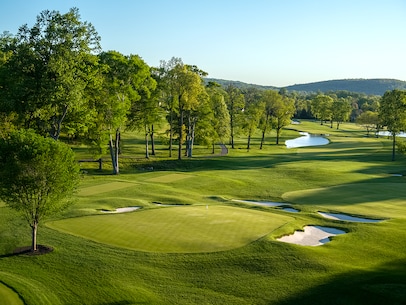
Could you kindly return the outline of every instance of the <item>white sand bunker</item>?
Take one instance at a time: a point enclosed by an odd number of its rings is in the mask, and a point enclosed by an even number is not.
[[[302,231],[295,231],[293,235],[284,236],[276,240],[284,242],[296,244],[306,246],[317,246],[322,245],[330,241],[329,237],[334,236],[341,234],[345,234],[345,231],[334,228],[318,226],[305,226]]]
[[[274,207],[285,206],[289,204],[278,202],[264,202],[260,201],[244,200],[240,200],[234,199],[233,201],[237,202],[253,204],[263,206]]]
[[[374,223],[382,221],[383,220],[376,219],[372,219],[357,217],[344,214],[336,213],[330,213],[318,212],[318,214],[319,214],[326,218],[331,219],[343,221],[356,222]]]
[[[141,207],[125,207],[123,208],[118,208],[113,211],[107,210],[102,210],[103,213],[122,213],[131,212],[136,210],[140,208]]]

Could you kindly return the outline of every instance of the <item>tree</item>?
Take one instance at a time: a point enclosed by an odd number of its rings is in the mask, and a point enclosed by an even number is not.
[[[369,136],[370,130],[374,129],[378,130],[379,126],[379,116],[378,112],[375,112],[367,110],[357,117],[356,122],[358,124],[366,128],[367,132],[368,137]]]
[[[93,77],[96,70],[88,69],[94,66],[92,53],[100,49],[99,38],[93,26],[86,22],[81,22],[78,9],[74,8],[64,15],[56,11],[44,11],[40,13],[34,26],[30,28],[26,25],[21,26],[15,39],[8,39],[7,49],[12,51],[12,55],[8,58],[2,68],[6,71],[8,76],[0,79],[0,104],[7,103],[7,111],[18,113],[17,121],[19,126],[33,128],[42,134],[48,134],[55,139],[59,138],[65,119],[77,111],[81,112],[86,106],[86,100],[84,96],[84,91],[89,81]]]
[[[282,99],[282,97],[277,91],[273,90],[267,90],[263,93],[262,98],[262,100],[265,104],[263,115],[261,122],[262,136],[261,138],[260,149],[262,149],[265,139],[266,132],[270,130],[272,128],[271,119],[275,112],[275,107],[279,104]]]
[[[161,67],[158,71],[160,78],[163,83],[162,87],[165,92],[165,95],[169,114],[170,136],[170,155],[171,157],[172,143],[172,139],[175,127],[178,134],[178,159],[182,160],[182,154],[183,144],[187,136],[190,142],[190,139],[193,123],[190,116],[191,113],[196,110],[199,104],[199,99],[205,91],[202,79],[207,73],[197,68],[196,66],[183,64],[182,60],[178,58],[172,58],[169,63],[161,62]],[[185,134],[185,114],[190,114],[187,118],[188,127]],[[174,124],[176,114],[177,116],[177,125]]]
[[[323,125],[323,122],[330,119],[331,117],[331,106],[333,102],[333,98],[329,96],[321,94],[318,94],[312,101],[311,107],[313,115],[320,120],[320,124]]]
[[[279,142],[280,135],[282,128],[290,124],[295,111],[294,100],[288,97],[284,96],[283,96],[281,100],[279,100],[274,104],[274,108],[272,116],[272,123],[275,129],[277,134],[276,137],[276,143],[278,146]]]
[[[264,102],[258,102],[256,103],[252,103],[248,104],[243,113],[243,120],[242,129],[246,132],[247,136],[247,151],[251,150],[250,149],[250,144],[252,135],[257,128],[258,127],[261,116],[264,112],[265,104]]]
[[[338,98],[333,101],[331,105],[331,118],[332,122],[335,121],[337,125],[336,126],[337,130],[339,129],[339,125],[343,122],[348,120],[352,109],[350,103],[347,99],[343,98]]]
[[[37,234],[38,226],[44,218],[60,211],[66,207],[79,182],[79,166],[71,149],[64,143],[40,136],[31,130],[19,130],[12,133],[7,137],[0,140],[0,197],[7,205],[21,213],[31,227],[32,235],[31,251],[35,252],[37,248]]]
[[[212,110],[213,114],[209,123],[213,128],[213,133],[211,133],[211,142],[214,154],[214,146],[217,141],[224,142],[226,137],[230,134],[230,115],[228,111],[227,106],[225,101],[227,94],[221,87],[219,84],[211,82],[210,81],[206,88],[209,98],[210,107]]]
[[[395,90],[385,92],[381,100],[379,111],[379,116],[380,122],[382,126],[386,126],[388,131],[391,133],[393,146],[392,147],[392,161],[396,160],[395,159],[396,135],[400,132],[406,130],[406,91],[399,90],[395,89]]]
[[[229,113],[230,119],[230,140],[231,148],[235,149],[234,148],[234,138],[238,124],[239,119],[242,114],[242,110],[244,109],[245,103],[244,95],[242,94],[240,90],[232,85],[230,85],[226,88],[227,96],[226,102]]]

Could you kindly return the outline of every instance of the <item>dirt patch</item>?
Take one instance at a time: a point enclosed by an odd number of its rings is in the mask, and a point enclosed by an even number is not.
[[[13,253],[15,255],[29,255],[27,256],[43,255],[49,253],[53,251],[53,248],[48,246],[41,245],[37,245],[37,250],[34,252],[31,251],[31,246],[21,247],[15,249]]]

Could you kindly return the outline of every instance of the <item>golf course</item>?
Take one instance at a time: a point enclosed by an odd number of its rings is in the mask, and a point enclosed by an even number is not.
[[[246,150],[246,137],[237,137],[234,150],[229,147],[226,155],[219,144],[213,155],[211,147],[195,146],[193,158],[168,158],[167,144],[156,142],[156,156],[145,159],[143,135],[133,132],[123,133],[120,175],[113,175],[107,156],[103,157],[103,169],[99,171],[97,162],[81,162],[82,178],[74,203],[58,215],[43,222],[38,231],[38,244],[52,248],[51,252],[41,255],[18,254],[18,249],[30,245],[30,229],[18,213],[0,202],[0,305],[66,305],[79,304],[102,305],[153,304],[310,304],[314,305],[389,304],[406,304],[406,156],[398,153],[392,162],[392,141],[387,137],[367,136],[366,131],[354,123],[342,123],[339,130],[316,121],[304,120],[284,129],[276,146],[274,130],[268,134],[263,148],[259,149],[260,133],[252,137],[250,150]],[[284,141],[301,137],[301,132],[326,136],[329,144],[287,148]],[[293,235],[303,233],[307,228],[324,230],[332,234],[316,239],[317,244],[306,245],[300,242],[310,238]],[[72,143],[78,160],[93,158],[86,146]]]

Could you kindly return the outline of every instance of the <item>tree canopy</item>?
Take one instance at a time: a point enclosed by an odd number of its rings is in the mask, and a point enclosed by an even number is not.
[[[66,144],[37,134],[32,130],[19,130],[11,133],[7,138],[0,139],[0,199],[12,208],[21,213],[32,229],[32,251],[37,251],[37,243],[36,238],[38,226],[44,218],[60,211],[66,207],[79,182],[79,166],[72,151]]]

